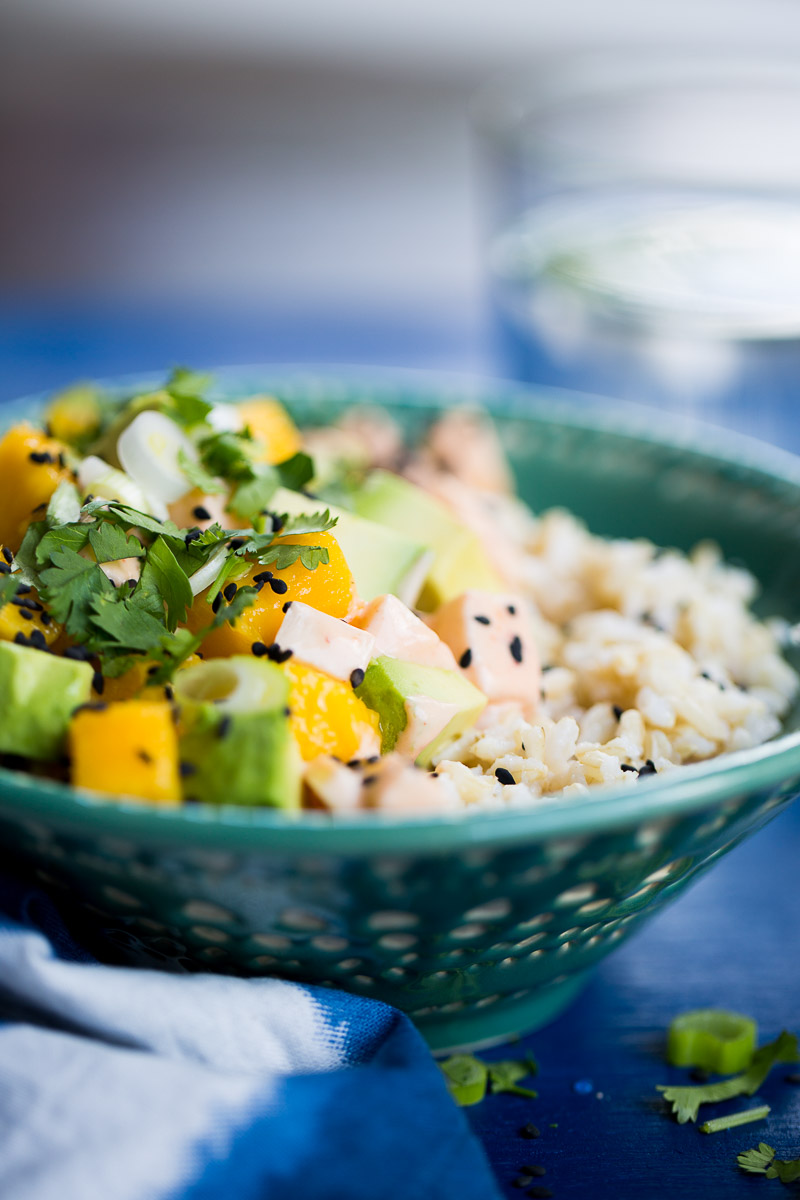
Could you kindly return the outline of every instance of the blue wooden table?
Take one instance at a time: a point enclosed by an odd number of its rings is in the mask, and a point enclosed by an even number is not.
[[[655,1085],[686,1080],[686,1073],[667,1068],[662,1052],[669,1019],[684,1008],[711,1005],[734,1008],[758,1018],[763,1040],[786,1028],[800,1033],[800,805],[796,805],[750,841],[734,850],[677,902],[603,963],[579,1000],[560,1020],[519,1044],[492,1051],[492,1057],[518,1056],[531,1049],[542,1064],[536,1101],[500,1094],[467,1111],[509,1198],[526,1194],[512,1185],[523,1164],[541,1163],[547,1174],[533,1182],[549,1187],[555,1197],[603,1200],[642,1200],[663,1195],[711,1200],[790,1196],[779,1182],[743,1175],[736,1166],[736,1153],[765,1140],[785,1158],[800,1155],[800,1087],[784,1081],[790,1068],[776,1067],[758,1096],[773,1108],[767,1122],[706,1137],[693,1126],[679,1126],[664,1113]],[[180,361],[198,365],[242,361],[352,361],[492,372],[495,368],[484,329],[478,324],[452,322],[438,314],[378,319],[360,314],[292,314],[126,311],[119,306],[31,305],[26,308],[0,300],[0,400],[90,375],[158,371]],[[800,427],[787,415],[782,444],[800,445]],[[523,1140],[517,1131],[531,1121],[542,1131],[538,1140]]]

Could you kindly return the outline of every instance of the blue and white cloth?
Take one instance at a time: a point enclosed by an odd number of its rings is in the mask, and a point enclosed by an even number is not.
[[[248,980],[207,975],[184,976],[100,965],[75,943],[45,896],[0,879],[0,1196],[5,1200],[328,1200],[429,1200],[457,1196],[462,1200],[496,1200],[499,1193],[482,1150],[447,1093],[441,1075],[419,1034],[404,1016],[386,1005],[333,991],[266,979]]]

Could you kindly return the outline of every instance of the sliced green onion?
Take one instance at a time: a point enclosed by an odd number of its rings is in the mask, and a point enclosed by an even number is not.
[[[684,1067],[699,1067],[718,1074],[733,1074],[745,1069],[750,1063],[756,1046],[757,1028],[755,1020],[738,1013],[716,1009],[698,1009],[681,1014],[673,1020],[669,1028],[667,1058],[672,1065]]]
[[[759,1107],[734,1113],[727,1116],[709,1120],[705,1122],[698,1127],[701,1132],[708,1134],[714,1133],[757,1121],[765,1118],[771,1110],[769,1106],[764,1105]]]
[[[445,1076],[448,1089],[455,1102],[461,1106],[469,1106],[480,1102],[486,1094],[488,1078],[488,1068],[484,1063],[470,1055],[454,1055],[439,1065]]]

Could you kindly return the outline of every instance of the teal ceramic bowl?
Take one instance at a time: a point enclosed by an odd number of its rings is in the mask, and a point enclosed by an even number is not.
[[[173,970],[278,975],[353,991],[392,1003],[412,1016],[434,1047],[486,1042],[541,1025],[555,1016],[578,991],[594,965],[736,843],[774,817],[800,790],[800,712],[788,716],[785,734],[767,745],[638,783],[638,787],[548,803],[540,808],[402,821],[367,815],[337,822],[312,812],[293,820],[276,811],[194,806],[178,812],[80,795],[63,785],[0,770],[0,844],[6,864],[33,877],[49,892],[101,959]],[[252,370],[219,373],[219,389],[225,398],[266,390],[279,394],[301,421],[328,420],[344,407],[368,400],[387,405],[413,436],[446,404],[478,400],[494,414],[524,497],[536,510],[557,504],[571,508],[599,535],[643,536],[684,549],[709,536],[755,573],[762,585],[761,612],[800,618],[800,461],[776,449],[708,428],[693,427],[678,437],[651,412],[549,393],[351,374],[339,379],[296,371]],[[5,406],[0,412],[3,425],[41,410],[42,397]]]

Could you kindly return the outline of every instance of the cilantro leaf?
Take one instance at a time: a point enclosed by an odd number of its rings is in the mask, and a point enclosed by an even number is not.
[[[299,491],[314,477],[314,466],[312,458],[305,452],[299,451],[276,466],[277,472],[282,486],[293,491]]]
[[[35,562],[39,565],[44,565],[50,562],[53,552],[60,547],[65,547],[77,552],[83,549],[88,542],[90,529],[88,524],[76,523],[54,527],[43,534],[34,549]]]
[[[317,547],[291,543],[277,543],[258,555],[258,562],[265,566],[275,564],[276,570],[281,571],[292,565],[299,559],[304,567],[309,570],[314,570],[320,564],[326,565],[330,562],[329,550],[325,547]]]
[[[67,546],[58,546],[51,555],[51,565],[40,573],[40,597],[55,620],[64,625],[69,636],[82,643],[90,642],[94,598],[103,596],[114,599],[115,589],[97,564],[84,558]]]
[[[103,500],[99,499],[83,506],[82,513],[89,516],[94,516],[102,512],[105,518],[123,526],[128,529],[135,528],[143,532],[157,535],[164,534],[181,535],[179,527],[169,520],[162,521],[131,507],[116,501]]]
[[[488,1078],[488,1069],[485,1063],[473,1056],[464,1054],[456,1054],[439,1064],[440,1068],[444,1075],[449,1092],[459,1106],[469,1106],[480,1102],[486,1094]]]
[[[182,472],[190,483],[204,493],[209,494],[221,494],[226,490],[219,480],[209,473],[202,464],[190,458],[182,448],[178,454],[178,462]]]
[[[108,521],[100,521],[93,525],[87,526],[65,526],[58,530],[51,531],[44,539],[39,549],[51,538],[69,529],[77,534],[82,530],[87,530],[88,540],[98,563],[111,562],[127,558],[139,558],[145,556],[145,549],[135,537],[129,535],[120,527]]]
[[[741,1153],[737,1157],[737,1162],[740,1168],[748,1173],[762,1174],[769,1178],[778,1178],[784,1183],[792,1183],[800,1178],[800,1158],[789,1160],[782,1160],[775,1158],[775,1149],[763,1142],[757,1147]]]
[[[275,469],[268,464],[261,464],[254,472],[252,478],[239,484],[230,502],[230,507],[243,519],[252,521],[265,510],[269,502],[279,485],[279,477]]]
[[[328,531],[337,525],[339,517],[331,517],[330,510],[326,508],[325,512],[318,512],[310,514],[298,514],[294,516],[283,515],[281,519],[280,536],[291,534],[297,535],[315,533]]]
[[[253,461],[248,452],[248,438],[241,434],[224,431],[206,437],[200,440],[198,447],[203,465],[211,475],[221,477],[233,482],[240,482],[252,479],[255,474]]]
[[[178,367],[172,373],[164,387],[169,401],[162,407],[168,415],[183,427],[189,429],[205,422],[213,406],[203,398],[202,393],[206,391],[212,382],[211,375],[198,373],[183,367]]]
[[[487,1064],[492,1093],[508,1093],[525,1096],[531,1098],[537,1098],[538,1094],[535,1090],[518,1086],[518,1081],[536,1072],[538,1068],[534,1059],[521,1060],[504,1060]]]
[[[174,368],[166,383],[166,389],[173,397],[197,396],[208,390],[213,382],[213,376],[209,373],[198,372],[183,366],[179,366]]]
[[[188,609],[193,601],[193,593],[187,576],[164,538],[159,536],[148,550],[140,582],[142,592],[157,593],[166,609],[167,628],[172,633],[179,622],[185,621]]]
[[[158,645],[150,648],[149,654],[154,663],[159,663],[160,667],[150,679],[153,684],[163,684],[169,680],[178,666],[199,649],[208,633],[226,623],[234,624],[237,618],[252,604],[259,592],[251,586],[239,587],[230,604],[223,604],[215,615],[211,623],[194,635],[186,628],[177,629],[173,635],[162,637]]]
[[[695,1086],[657,1087],[671,1105],[679,1123],[696,1120],[700,1105],[704,1103],[715,1103],[743,1095],[753,1095],[765,1080],[773,1065],[780,1062],[793,1062],[798,1060],[798,1041],[797,1036],[784,1031],[772,1042],[767,1044],[756,1051],[749,1066],[745,1072],[717,1083]]]
[[[0,611],[16,594],[17,588],[22,578],[18,575],[0,575]]]
[[[740,1167],[747,1172],[765,1174],[775,1155],[774,1149],[768,1145],[762,1142],[758,1147],[741,1153],[737,1157],[737,1162]]]
[[[95,630],[93,641],[100,649],[113,650],[149,652],[153,645],[157,645],[164,635],[164,624],[132,598],[119,598],[114,595],[95,594],[90,600],[92,624]]]

